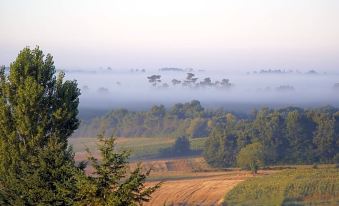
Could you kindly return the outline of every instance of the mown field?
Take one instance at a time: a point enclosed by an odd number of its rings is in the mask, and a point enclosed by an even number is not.
[[[332,165],[328,166],[324,166],[318,169],[312,168],[301,168],[284,170],[268,176],[261,176],[249,179],[239,184],[226,194],[223,205],[273,205],[313,205],[339,205],[339,169]]]
[[[175,138],[166,137],[152,138],[139,137],[137,138],[116,138],[117,148],[120,149],[126,149],[131,151],[131,160],[140,160],[151,159],[162,158],[161,150],[166,148],[170,148],[175,142]],[[97,138],[70,138],[69,141],[70,145],[72,145],[73,149],[76,154],[76,160],[82,160],[86,158],[86,154],[85,150],[87,146],[94,154],[97,149]],[[195,139],[190,139],[190,143],[192,152],[191,155],[195,154],[196,155],[201,154],[206,138],[193,138]]]

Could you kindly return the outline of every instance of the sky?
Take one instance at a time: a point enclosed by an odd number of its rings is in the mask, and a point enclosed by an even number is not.
[[[0,0],[0,64],[8,65],[13,61],[20,50],[26,46],[33,48],[38,44],[43,51],[53,54],[56,66],[62,69],[86,69],[104,67],[111,67],[115,69],[125,69],[138,68],[155,69],[163,67],[189,67],[208,70],[237,71],[248,71],[273,68],[277,69],[333,71],[339,70],[339,0],[333,0],[149,0]]]

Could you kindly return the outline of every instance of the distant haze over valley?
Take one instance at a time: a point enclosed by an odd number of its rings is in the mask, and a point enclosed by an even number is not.
[[[266,106],[278,107],[293,106],[312,107],[329,105],[338,106],[339,98],[339,74],[322,72],[315,70],[290,70],[278,69],[254,70],[240,73],[220,71],[213,72],[206,70],[191,68],[180,68],[164,67],[156,70],[142,69],[131,69],[127,71],[119,71],[108,67],[95,70],[66,70],[66,75],[67,79],[77,79],[77,80],[82,91],[80,107],[85,108],[100,108],[107,109],[124,107],[135,110],[146,109],[156,104],[172,105],[179,102],[186,102],[195,99],[200,101],[207,107],[222,107],[226,109],[235,110],[248,111],[254,108]],[[157,78],[155,83],[149,79],[153,76]]]

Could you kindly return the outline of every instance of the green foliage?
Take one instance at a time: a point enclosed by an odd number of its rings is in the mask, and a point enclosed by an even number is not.
[[[186,136],[177,137],[174,143],[171,147],[165,148],[160,150],[160,155],[163,157],[173,156],[172,157],[178,156],[191,155],[198,151],[195,151],[191,150],[190,146],[190,142],[188,138]]]
[[[163,150],[170,151],[173,146],[175,142],[175,138],[166,138],[162,137],[156,138],[148,138],[142,137],[144,138],[126,138],[122,141],[117,140],[117,149],[123,149],[130,150],[131,154],[130,159],[135,160],[152,159],[165,157],[164,156]],[[93,151],[97,150],[97,138],[70,138],[70,143],[73,147],[75,152],[84,152],[87,146],[92,152]],[[205,144],[206,138],[196,138],[192,139],[189,139],[190,143],[190,152],[183,155],[197,155],[201,154]]]
[[[149,201],[151,195],[156,189],[160,187],[160,183],[159,183],[152,187],[145,188],[145,181],[150,172],[150,170],[143,172],[140,163],[134,171],[129,172],[128,162],[129,152],[125,150],[118,153],[115,148],[115,138],[106,138],[102,135],[98,136],[99,141],[98,148],[100,152],[100,161],[89,153],[89,161],[96,171],[90,176],[83,174],[77,176],[77,184],[79,192],[77,194],[77,205],[89,205],[101,206],[108,205],[120,206],[131,205],[142,205],[143,202]]]
[[[190,124],[186,131],[189,136],[193,138],[198,137],[204,137],[208,136],[209,128],[208,130],[207,120],[205,119],[199,118],[195,118],[190,121]]]
[[[335,162],[339,149],[338,145],[339,139],[339,121],[337,109],[329,107],[309,110],[305,110],[298,108],[289,108],[277,110],[270,110],[266,108],[256,112],[254,119],[247,119],[237,120],[233,117],[229,116],[224,117],[220,116],[214,117],[213,127],[207,139],[204,151],[204,157],[210,165],[220,167],[227,167],[235,165],[235,157],[239,151],[247,145],[256,142],[262,144],[263,163],[267,165],[282,164],[291,164],[296,163],[300,164],[311,163],[328,163]]]
[[[241,149],[237,157],[237,165],[242,168],[245,169],[250,169],[254,175],[255,174],[256,174],[259,167],[259,166],[263,166],[264,155],[263,154],[263,146],[259,143],[252,143]]]
[[[261,176],[249,179],[241,183],[231,190],[226,196],[224,200],[224,205],[302,205],[337,205],[339,201],[339,170],[332,168],[320,168],[318,169],[307,169],[285,170],[281,172],[267,176]]]
[[[331,116],[325,113],[322,113],[318,114],[312,114],[313,119],[317,124],[314,138],[313,139],[313,143],[317,146],[315,150],[316,151],[316,155],[319,159],[320,161],[325,162],[330,162],[334,156],[335,156],[338,151],[338,148],[336,148],[336,143],[337,141],[335,140],[336,136],[335,131],[335,119]]]
[[[79,122],[77,118],[80,92],[75,81],[64,81],[64,74],[55,75],[55,69],[53,60],[50,54],[45,55],[37,46],[34,50],[25,47],[10,66],[9,74],[5,73],[3,68],[0,72],[0,198],[5,199],[7,205],[67,205],[72,204],[76,190],[74,175],[78,170],[74,165],[73,154],[72,150],[68,148],[67,140],[74,130],[78,128]]]
[[[101,153],[101,161],[92,156],[89,159],[95,170],[94,176],[86,176],[83,171],[87,164],[82,162],[76,168],[72,148],[68,146],[68,139],[79,126],[79,121],[77,117],[80,92],[75,81],[64,81],[64,74],[55,75],[55,68],[51,55],[44,56],[42,51],[38,47],[33,50],[26,48],[21,51],[16,59],[11,65],[8,75],[1,67],[0,74],[0,205],[26,205],[137,205],[149,200],[150,196],[161,184],[157,184],[153,187],[145,188],[144,183],[151,170],[143,172],[140,165],[127,176],[129,152],[124,151],[120,153],[114,151],[114,139],[106,139],[100,136],[102,144],[98,147]],[[161,117],[161,106],[157,111],[153,111],[155,117]]]
[[[123,109],[115,110],[100,118],[97,118],[82,124],[74,136],[89,137],[94,136],[101,131],[105,131],[106,134],[111,134],[114,129],[116,136],[127,137],[155,137],[164,136],[168,137],[187,136],[194,138],[199,137],[207,137],[209,130],[207,122],[214,116],[205,112],[199,101],[194,100],[184,104],[176,104],[167,110],[163,105],[157,106],[153,106],[148,112],[134,112]]]
[[[288,112],[285,122],[286,122],[286,138],[289,144],[289,146],[286,151],[289,155],[285,158],[287,162],[291,162],[300,163],[305,162],[310,163],[314,157],[312,142],[312,130],[315,131],[315,124],[302,112],[297,110],[293,110]]]
[[[130,137],[171,137],[186,136],[191,138],[204,137],[208,136],[204,149],[204,157],[210,165],[217,167],[229,167],[236,166],[236,157],[239,151],[247,145],[258,141],[263,147],[264,162],[266,165],[285,164],[299,164],[328,163],[335,162],[339,149],[339,114],[338,109],[331,107],[327,107],[305,110],[300,108],[292,107],[276,110],[265,108],[255,112],[251,115],[245,115],[241,118],[225,111],[221,109],[213,110],[205,110],[197,100],[191,102],[182,104],[180,102],[167,110],[164,106],[153,106],[150,111],[134,112],[122,109],[113,111],[102,118],[98,118],[82,125],[78,131],[76,136],[91,136],[102,130],[109,134],[114,130],[117,136]]]
[[[184,136],[182,136],[177,138],[173,147],[173,151],[177,154],[184,154],[190,151],[190,143],[188,138]]]
[[[208,139],[206,140],[204,152],[204,157],[210,165],[217,167],[227,167],[234,166],[237,152],[236,136],[231,132],[231,129],[225,128],[220,126],[216,126],[212,131]]]

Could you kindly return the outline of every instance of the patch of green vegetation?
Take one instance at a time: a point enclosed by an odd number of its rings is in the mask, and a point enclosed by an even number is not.
[[[121,148],[127,149],[131,151],[131,159],[152,159],[156,158],[160,156],[160,152],[162,149],[169,148],[173,145],[174,141],[174,138],[172,142],[156,141],[155,139],[155,141],[151,143],[147,142],[141,143],[138,144],[137,142],[134,144],[122,144],[118,146]]]
[[[202,151],[205,145],[206,139],[208,138],[193,138],[195,139],[190,139],[190,146],[191,150],[196,151],[202,150],[200,151]]]
[[[149,138],[142,137],[138,138],[119,138],[117,141],[117,148],[131,150],[131,159],[152,159],[161,157],[161,150],[172,147],[175,141],[175,138],[166,138],[162,137],[156,138]],[[72,145],[74,152],[84,152],[87,146],[92,152],[97,150],[97,138],[69,138],[69,144]],[[202,152],[206,138],[195,138],[190,140],[191,150],[197,153]]]
[[[335,168],[330,168],[321,168],[317,169],[311,168],[288,169],[269,176],[260,176],[253,178],[251,178],[241,183],[229,192],[224,199],[224,205],[284,205],[339,205],[339,169]]]

